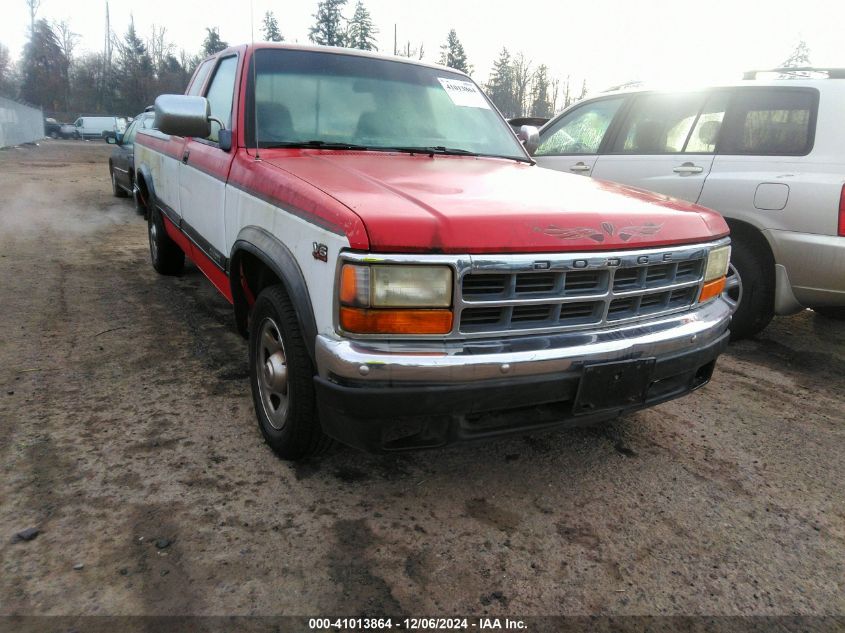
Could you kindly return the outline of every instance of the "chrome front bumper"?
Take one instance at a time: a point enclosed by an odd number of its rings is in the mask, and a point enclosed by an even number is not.
[[[534,377],[573,371],[587,364],[617,360],[653,357],[658,359],[707,347],[723,336],[730,324],[731,308],[722,298],[688,311],[612,329],[492,339],[411,342],[358,340],[341,338],[335,335],[318,335],[316,343],[316,359],[319,377],[325,381],[365,386],[453,384],[500,379]]]

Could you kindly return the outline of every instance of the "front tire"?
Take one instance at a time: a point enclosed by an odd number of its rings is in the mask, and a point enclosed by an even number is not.
[[[741,299],[733,315],[730,328],[731,332],[731,340],[739,340],[756,335],[768,325],[774,316],[774,275],[768,260],[753,243],[735,238],[732,245],[731,264],[739,280],[741,291]]]
[[[252,395],[259,428],[265,440],[279,457],[288,460],[299,460],[323,452],[332,442],[323,432],[317,417],[313,379],[315,372],[306,348],[295,311],[283,286],[275,285],[264,289],[259,295],[252,309],[249,331],[249,358]]]
[[[181,273],[184,266],[185,254],[177,244],[167,234],[161,213],[152,207],[148,212],[148,232],[151,260],[153,266],[158,273],[165,275],[177,275]]]

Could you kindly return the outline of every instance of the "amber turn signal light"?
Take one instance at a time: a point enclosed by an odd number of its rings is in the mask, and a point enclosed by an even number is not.
[[[726,279],[724,276],[713,281],[705,283],[701,291],[699,299],[699,303],[705,302],[721,294],[724,290]]]
[[[451,310],[395,309],[367,309],[346,307],[342,306],[340,310],[340,325],[346,331],[351,333],[374,334],[445,334],[450,332],[452,328],[452,314]]]

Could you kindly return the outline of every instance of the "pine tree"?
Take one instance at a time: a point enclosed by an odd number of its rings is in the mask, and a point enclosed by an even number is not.
[[[22,70],[21,98],[35,105],[41,106],[45,109],[56,111],[65,109],[68,92],[68,61],[63,52],[56,36],[46,19],[36,20],[30,39],[25,48],[22,63]]]
[[[354,14],[348,26],[346,41],[346,45],[351,48],[372,51],[376,51],[377,49],[375,36],[378,32],[372,21],[371,15],[360,0],[359,0],[356,5]]]
[[[799,40],[790,56],[781,64],[781,67],[788,68],[804,67],[811,66],[810,55],[810,51],[806,41],[802,40]]]
[[[265,14],[263,19],[262,32],[264,40],[272,42],[283,42],[284,38],[279,29],[278,22],[273,12],[268,10]]]
[[[446,43],[441,46],[441,54],[439,63],[464,72],[469,75],[472,71],[472,67],[468,62],[466,54],[462,45],[457,36],[455,29],[451,29],[448,34]]]
[[[345,32],[342,26],[343,17],[342,10],[348,0],[322,0],[318,2],[317,11],[314,15],[315,23],[309,30],[309,40],[315,44],[329,46],[345,46]]]
[[[486,88],[488,95],[506,118],[512,118],[517,115],[517,111],[514,94],[514,77],[510,54],[507,48],[503,48],[493,66]]]
[[[550,84],[548,76],[548,70],[546,64],[541,64],[534,73],[532,84],[531,106],[530,111],[532,117],[552,118],[553,108],[549,94]]]
[[[204,57],[212,55],[225,49],[229,46],[227,42],[222,40],[220,36],[218,27],[213,27],[211,28],[206,28],[207,34],[202,45],[202,52]]]
[[[146,106],[151,104],[154,98],[154,76],[153,63],[146,46],[137,34],[134,23],[134,18],[130,16],[130,23],[126,33],[121,41],[117,42],[117,74],[118,104],[123,112],[132,113],[143,111]]]

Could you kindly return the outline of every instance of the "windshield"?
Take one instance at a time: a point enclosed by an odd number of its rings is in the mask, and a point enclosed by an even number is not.
[[[247,136],[251,148],[255,146],[254,121],[257,115],[258,145],[264,147],[304,144],[361,146],[374,149],[400,148],[406,151],[425,148],[442,152],[470,153],[528,160],[516,138],[476,85],[464,76],[445,70],[361,56],[309,51],[260,49],[256,53],[256,103],[247,98]],[[253,74],[250,70],[248,95],[252,95]]]

